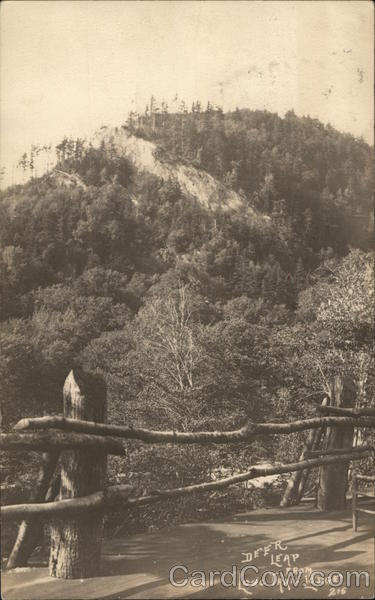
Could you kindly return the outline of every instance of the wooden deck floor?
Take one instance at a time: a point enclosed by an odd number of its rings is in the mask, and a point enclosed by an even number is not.
[[[2,598],[6,600],[54,600],[195,598],[327,598],[331,597],[370,598],[374,597],[374,519],[369,515],[361,515],[358,532],[352,530],[350,512],[320,513],[306,503],[298,507],[286,509],[273,508],[235,515],[218,521],[178,526],[172,530],[138,535],[124,539],[113,539],[104,543],[103,567],[100,576],[85,580],[57,580],[49,577],[45,566],[4,572],[2,578]],[[253,581],[255,577],[261,578],[265,571],[286,571],[288,566],[304,570],[299,588],[257,586],[243,587],[236,576],[235,584],[225,588],[216,576],[213,586],[195,587],[190,579],[184,587],[173,587],[167,578],[173,565],[185,565],[190,575],[193,570],[203,571],[208,577],[209,571],[224,571],[236,566],[238,573],[242,566],[251,565],[258,567],[259,573],[248,571],[247,577]],[[361,579],[362,585],[356,589],[353,579],[349,590],[344,583],[337,587],[326,582],[322,587],[310,587],[308,579],[310,569],[323,571],[326,576],[332,571],[341,571],[346,578],[346,571],[369,571],[371,584],[366,588],[364,575]],[[177,580],[184,574],[180,571],[176,575]],[[272,575],[265,580],[272,583]]]

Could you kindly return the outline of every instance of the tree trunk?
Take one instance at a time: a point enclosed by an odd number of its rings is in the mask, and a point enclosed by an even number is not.
[[[40,519],[35,517],[32,519],[24,520],[20,525],[15,543],[7,564],[7,569],[26,566],[29,558],[35,548],[41,540],[43,535],[43,527]],[[39,473],[37,482],[30,495],[30,502],[41,502],[45,500],[56,466],[58,457],[58,453],[46,453],[42,455],[42,462]]]
[[[349,462],[322,466],[319,473],[319,481],[317,501],[317,507],[321,510],[341,510],[345,508],[346,504],[346,496]],[[356,389],[352,380],[346,377],[336,376],[334,380],[331,402],[333,406],[348,408],[355,407]],[[352,448],[353,441],[354,427],[349,425],[346,427],[339,428],[333,427],[327,427],[323,449],[324,451],[345,449]]]
[[[49,566],[50,576],[68,579],[92,577],[99,574],[103,524],[102,512],[91,512],[78,518],[53,521],[51,525],[51,544]],[[61,478],[59,500],[85,496],[104,489],[107,469],[107,455],[104,449],[92,449],[66,450],[61,453],[60,460]],[[70,372],[65,382],[63,390],[64,400],[64,416],[76,419],[81,419],[104,422],[106,418],[106,403],[104,382],[101,378],[79,371],[75,370]]]

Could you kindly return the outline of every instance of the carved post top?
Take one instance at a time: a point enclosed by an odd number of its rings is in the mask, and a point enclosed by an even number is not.
[[[357,391],[356,386],[352,378],[348,376],[336,375],[334,379],[333,386],[332,403],[334,406],[338,406],[352,408],[355,406],[355,402]]]
[[[90,420],[98,422],[106,422],[106,388],[104,380],[100,375],[89,373],[79,368],[74,368],[69,373],[64,383],[63,390],[64,405],[63,408],[64,416],[72,418]]]

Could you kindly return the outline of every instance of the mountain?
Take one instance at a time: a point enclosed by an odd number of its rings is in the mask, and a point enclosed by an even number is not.
[[[139,306],[152,283],[176,269],[182,257],[197,270],[204,294],[219,302],[244,294],[252,298],[261,297],[271,304],[277,302],[293,308],[306,280],[326,257],[344,256],[353,246],[367,251],[371,242],[371,214],[373,183],[372,152],[367,144],[308,117],[300,118],[290,111],[284,118],[264,111],[239,110],[228,113],[209,107],[204,112],[196,105],[191,112],[174,113],[145,111],[122,126],[100,128],[90,141],[65,137],[56,148],[57,161],[54,169],[42,177],[32,177],[26,185],[9,188],[2,193],[2,236],[4,284],[3,289],[7,316],[22,316],[32,309],[33,290],[77,278],[93,267],[118,271],[128,278],[145,278],[145,283],[137,288],[132,306]],[[30,157],[25,153],[22,160],[25,171],[33,173],[35,153],[41,150],[34,147]]]

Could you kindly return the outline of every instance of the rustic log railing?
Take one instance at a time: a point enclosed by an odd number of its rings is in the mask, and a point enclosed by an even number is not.
[[[45,503],[37,503],[3,506],[1,512],[3,522],[14,520],[27,516],[34,515],[48,520],[51,516],[68,516],[81,513],[91,509],[101,509],[105,510],[114,506],[132,507],[138,505],[143,505],[159,501],[163,499],[176,497],[189,494],[219,489],[260,477],[297,471],[301,471],[307,468],[312,468],[323,465],[329,465],[349,460],[356,460],[371,455],[375,448],[366,447],[362,451],[357,450],[355,454],[349,453],[324,457],[316,459],[309,459],[287,464],[261,468],[254,467],[248,471],[212,482],[208,482],[176,488],[160,490],[154,490],[150,495],[132,498],[131,494],[134,490],[130,485],[118,485],[110,486],[104,491],[94,493],[88,496]]]
[[[375,509],[363,508],[358,505],[358,499],[363,498],[375,500],[375,476],[358,475],[354,470],[352,477],[352,516],[353,528],[356,532],[358,528],[358,515],[360,512],[375,515]],[[371,495],[359,489],[358,482],[362,482],[368,483],[372,483],[373,487],[373,494]]]
[[[304,430],[321,431],[324,426],[343,432],[356,427],[375,428],[375,415],[370,411],[342,412],[286,423],[248,423],[242,428],[232,431],[202,431],[198,432],[154,431],[136,427],[106,424],[106,392],[102,380],[79,371],[70,371],[64,385],[64,415],[22,419],[15,427],[16,433],[0,434],[0,449],[41,451],[45,453],[39,481],[30,503],[0,507],[3,521],[23,520],[7,567],[25,566],[33,548],[32,540],[45,521],[49,522],[51,531],[50,576],[66,578],[82,578],[96,576],[99,571],[104,513],[116,507],[130,508],[184,495],[224,488],[262,476],[292,472],[306,472],[315,467],[331,469],[334,465],[345,464],[374,454],[374,448],[369,446],[316,451],[314,444],[310,444],[298,462],[264,467],[253,467],[248,471],[215,481],[211,481],[173,489],[151,490],[149,494],[134,498],[131,486],[105,486],[107,454],[120,456],[125,454],[122,440],[136,439],[146,443],[195,444],[220,444],[248,442],[263,434],[286,434]],[[45,498],[47,484],[56,463],[60,476],[58,498]]]

